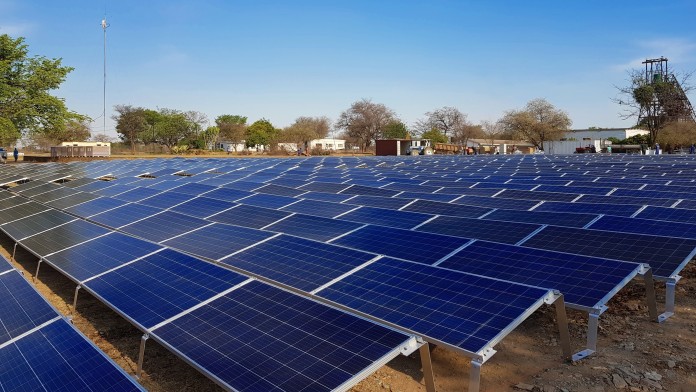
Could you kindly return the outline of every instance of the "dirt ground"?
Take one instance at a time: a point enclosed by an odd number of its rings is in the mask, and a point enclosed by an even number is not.
[[[600,317],[599,353],[577,363],[564,363],[561,359],[553,307],[545,307],[537,312],[497,346],[498,353],[482,367],[482,391],[518,391],[522,390],[546,392],[605,391],[696,391],[696,262],[682,272],[683,279],[677,286],[677,313],[661,325],[649,320],[642,281],[634,281],[609,303],[609,310]],[[80,294],[76,313],[71,310],[75,284],[47,265],[42,265],[35,287],[62,313],[73,316],[73,324],[128,373],[135,374],[141,332],[87,293]],[[187,391],[220,391],[218,386],[153,341],[149,341],[145,352],[142,385],[152,392]],[[354,387],[353,392],[425,391],[418,355],[411,357],[398,357]],[[469,371],[469,359],[444,348],[435,348],[432,353],[433,366],[437,392],[467,391]],[[586,313],[568,311],[573,349],[577,351],[583,348],[586,331]],[[37,263],[36,257],[18,247],[14,264],[29,280],[33,279]],[[5,235],[0,235],[0,251],[8,258],[14,244]],[[658,312],[664,307],[664,285],[657,284]]]

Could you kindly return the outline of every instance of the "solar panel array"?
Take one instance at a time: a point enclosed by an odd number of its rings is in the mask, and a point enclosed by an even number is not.
[[[447,346],[481,360],[500,339],[538,307],[564,294],[567,305],[599,315],[609,299],[636,275],[650,273],[672,285],[696,252],[696,227],[692,224],[689,191],[696,176],[696,161],[685,158],[615,156],[519,157],[481,157],[256,159],[252,160],[192,159],[75,162],[68,164],[20,165],[13,178],[27,179],[0,197],[0,209],[11,217],[0,229],[25,248],[43,259],[151,336],[186,359],[220,385],[237,390],[271,390],[332,389],[355,383],[374,364],[399,354],[414,335]],[[311,345],[288,344],[288,333],[304,333],[310,339],[330,329],[335,337],[353,333],[352,324],[361,322],[361,349],[342,338],[322,357]],[[211,336],[216,342],[231,341],[222,351],[210,352]],[[328,352],[343,353],[346,362],[339,363]],[[223,322],[239,326],[234,332],[221,328]],[[269,344],[286,347],[270,354]],[[666,314],[672,311],[668,293]],[[285,358],[305,358],[289,363]]]

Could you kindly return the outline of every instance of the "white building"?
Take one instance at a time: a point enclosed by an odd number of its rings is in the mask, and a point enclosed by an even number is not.
[[[566,132],[565,136],[560,139],[562,141],[585,141],[589,142],[595,140],[605,140],[611,137],[621,140],[638,135],[648,135],[650,131],[639,129],[613,128],[608,128],[604,129],[577,129]]]
[[[316,139],[309,142],[309,149],[312,150],[313,148],[337,151],[336,150],[345,150],[345,139]],[[235,151],[239,152],[244,150],[251,151],[260,152],[264,151],[264,146],[258,145],[254,147],[246,148],[244,141],[235,145],[226,141],[221,141],[216,143],[215,147],[224,151]],[[297,151],[297,143],[279,143],[279,146],[289,151]]]

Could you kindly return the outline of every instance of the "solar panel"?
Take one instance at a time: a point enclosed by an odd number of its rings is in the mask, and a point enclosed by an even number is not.
[[[5,210],[9,208],[15,207],[22,204],[30,203],[34,203],[35,206],[39,204],[32,202],[27,199],[20,197],[16,196],[12,196],[9,192],[2,192],[3,197],[0,201],[0,210]]]
[[[43,193],[53,191],[60,188],[57,184],[52,183],[48,183],[40,181],[37,181],[38,184],[33,184],[25,186],[17,186],[11,191],[21,193],[22,196],[31,198]]]
[[[696,224],[696,210],[676,208],[661,207],[651,206],[647,206],[636,215],[637,218],[668,221]]]
[[[162,249],[162,247],[152,243],[119,233],[114,232],[63,250],[46,257],[45,261],[76,281],[80,282],[156,251]]]
[[[322,217],[331,218],[357,208],[357,206],[336,203],[313,200],[306,200],[304,199],[282,208],[283,211],[287,211]]]
[[[136,202],[158,194],[163,192],[160,190],[139,186],[127,191],[112,197],[115,199],[121,200],[129,202]]]
[[[211,216],[206,220],[223,223],[259,229],[273,223],[292,214],[287,212],[244,205],[240,205],[233,208]]]
[[[96,181],[94,182],[76,187],[73,189],[79,190],[85,192],[92,192],[96,194],[101,190],[110,187],[115,184],[111,181]]]
[[[295,197],[307,192],[306,190],[299,190],[289,187],[271,184],[269,184],[256,189],[253,191],[259,193],[276,195],[280,196]]]
[[[271,195],[272,194],[256,194],[249,197],[239,200],[239,204],[240,203],[253,206],[266,208],[275,209],[281,208],[297,201],[297,199],[291,197]]]
[[[644,234],[671,237],[696,239],[696,224],[663,221],[659,221],[648,219],[603,216],[587,228],[617,232]]]
[[[37,202],[43,203],[73,195],[80,192],[69,188],[60,187],[50,191],[39,194],[31,197],[31,199]],[[22,194],[26,197],[27,195]]]
[[[446,215],[462,217],[475,218],[491,211],[491,208],[486,208],[474,206],[469,206],[422,200],[416,200],[416,201],[408,205],[401,210],[406,211],[410,211],[436,215]]]
[[[332,243],[370,252],[428,264],[432,264],[450,254],[469,242],[469,239],[415,231],[369,225],[332,241]]]
[[[219,380],[227,388],[240,391],[327,391],[347,388],[360,379],[355,376],[384,358],[393,358],[395,349],[410,339],[405,335],[276,288],[254,281],[154,330],[152,335],[182,354],[190,363]]]
[[[302,199],[307,199],[314,200],[330,202],[339,203],[351,199],[355,197],[354,195],[346,195],[329,193],[315,192],[309,192],[302,195]]]
[[[375,258],[374,254],[367,253],[299,238],[281,235],[222,260],[225,263],[252,273],[298,289],[309,292],[330,281]]]
[[[362,195],[389,197],[394,196],[400,192],[395,190],[383,189],[369,186],[359,185],[353,185],[339,192],[342,194]]]
[[[180,193],[197,196],[213,190],[217,189],[217,187],[210,185],[202,184],[193,182],[191,183],[184,184],[173,189],[174,192]]]
[[[95,199],[97,196],[90,193],[84,192],[79,192],[69,196],[65,197],[45,203],[49,206],[55,209],[63,210],[69,207]]]
[[[629,205],[649,205],[669,207],[675,203],[679,199],[661,199],[649,197],[639,197],[617,196],[608,196],[584,195],[577,201],[584,203],[606,203],[614,205],[620,205],[624,204]]]
[[[18,241],[41,232],[51,229],[76,219],[77,218],[57,210],[47,210],[40,213],[32,215],[1,225],[0,228],[8,235],[16,241]]]
[[[122,206],[127,203],[120,200],[107,197],[98,197],[98,198],[66,208],[65,211],[84,218],[118,207]]]
[[[448,235],[459,237],[473,238],[510,244],[514,244],[518,242],[540,228],[540,225],[516,222],[496,221],[481,219],[476,219],[444,216],[440,216],[416,228],[417,230],[427,232]]]
[[[264,227],[265,230],[289,234],[319,241],[327,241],[333,238],[359,228],[364,225],[354,222],[344,221],[301,214],[296,214],[271,225]]]
[[[122,314],[144,328],[149,328],[194,306],[246,280],[244,276],[173,250],[166,249],[102,275],[87,280],[83,285]]]
[[[92,216],[88,219],[112,228],[118,228],[161,212],[162,210],[154,207],[133,203],[122,206]]]
[[[377,196],[372,196],[358,195],[344,201],[345,204],[348,204],[366,206],[389,209],[399,209],[414,201],[409,199],[396,198]]]
[[[220,188],[206,193],[205,197],[213,198],[221,200],[230,201],[235,201],[248,196],[253,195],[253,193],[247,191],[239,190],[224,188]]]
[[[58,317],[55,311],[32,286],[29,285],[19,272],[15,271],[11,271],[0,275],[0,345],[29,331],[49,321]],[[6,363],[2,362],[4,367]]]
[[[454,204],[492,208],[500,208],[518,210],[527,210],[539,203],[535,200],[518,199],[499,197],[492,198],[490,197],[468,196],[464,196],[453,201]]]
[[[325,182],[313,182],[305,185],[300,186],[299,189],[307,191],[319,192],[326,193],[337,193],[351,186],[350,184],[344,184]]]
[[[237,204],[230,202],[201,196],[194,198],[189,201],[176,205],[169,210],[200,218],[204,218],[228,209],[233,207]]]
[[[383,209],[370,207],[362,207],[343,215],[338,219],[363,223],[407,229],[412,228],[434,217],[431,215],[412,212]]]
[[[112,197],[125,192],[132,190],[137,187],[133,185],[121,184],[112,184],[111,186],[100,189],[91,190],[91,192],[95,193],[102,196]],[[83,186],[77,189],[83,190]]]
[[[613,232],[600,230],[593,230],[548,226],[524,242],[524,246],[605,258],[612,258],[618,260],[649,264],[655,276],[668,277],[678,272],[693,256],[696,251],[696,240]]]
[[[531,223],[540,224],[548,224],[560,226],[581,228],[599,216],[595,214],[572,213],[554,212],[545,212],[536,210],[532,211],[522,211],[501,209],[496,210],[489,214],[485,215],[485,220],[494,220]]]
[[[39,256],[45,256],[77,244],[110,232],[108,230],[95,224],[81,220],[76,220],[68,223],[40,233],[24,239],[20,243],[26,249]]]
[[[476,241],[438,265],[440,267],[520,283],[542,287],[551,287],[563,293],[566,304],[574,304],[591,308],[603,305],[612,295],[638,272],[639,266],[633,263],[577,255],[483,241]]]
[[[687,209],[696,210],[696,200],[683,200],[677,204],[677,208],[678,207],[682,209]]]
[[[53,391],[67,390],[74,391],[108,391],[112,392],[145,391],[139,385],[102,353],[90,342],[80,334],[66,321],[61,319],[53,322],[7,345],[0,348],[0,361],[4,368],[0,372],[0,389],[4,391],[36,391],[40,390]]]
[[[642,207],[637,205],[615,204],[606,204],[584,203],[577,202],[573,203],[561,202],[544,202],[532,211],[561,212],[583,213],[598,214],[603,214],[621,216],[630,216],[637,212]]]
[[[244,227],[215,223],[215,224],[198,229],[166,241],[162,242],[163,245],[193,254],[215,260],[222,258],[247,247],[252,246],[267,239],[273,235],[273,233]]]
[[[356,310],[409,329],[427,338],[475,353],[501,338],[515,325],[520,323],[530,311],[539,307],[549,290],[486,278],[415,263],[404,262],[388,258],[383,258],[349,275],[319,292],[320,296]]]
[[[407,191],[398,194],[397,197],[405,199],[416,199],[437,201],[444,202],[449,202],[461,196],[459,195],[449,194],[433,193],[427,194],[429,193],[411,192]]]
[[[211,223],[202,219],[170,211],[166,211],[121,227],[120,230],[133,235],[155,242],[160,242],[188,232],[197,228],[202,227]]]
[[[141,204],[163,209],[166,209],[177,205],[192,199],[192,196],[187,194],[182,193],[178,193],[174,191],[168,191],[166,192],[160,193],[154,196],[143,199],[138,203]]]

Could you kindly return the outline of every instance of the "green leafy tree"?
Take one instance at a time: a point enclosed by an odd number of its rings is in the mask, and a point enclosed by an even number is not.
[[[50,91],[59,88],[73,68],[64,66],[61,59],[50,59],[40,56],[28,57],[28,47],[24,42],[24,38],[13,38],[3,33],[0,37],[0,143],[7,145],[13,144],[25,133],[40,134],[45,131],[58,132],[63,129],[71,118],[75,118],[76,114],[69,111],[66,107],[63,100],[50,94]]]
[[[292,125],[284,129],[279,137],[284,141],[294,143],[300,148],[312,140],[325,138],[328,134],[331,123],[327,117],[298,117]]]
[[[430,139],[432,143],[448,143],[448,138],[438,129],[434,128],[430,130],[422,133],[421,136],[422,139]]]
[[[394,120],[384,126],[382,138],[387,139],[402,139],[407,137],[408,133],[407,127],[403,122],[398,120]]]
[[[243,141],[246,135],[247,121],[247,117],[238,115],[220,115],[215,120],[216,125],[219,129],[219,138],[227,142],[231,143],[236,153],[237,145]]]
[[[277,137],[279,132],[268,119],[262,119],[256,121],[247,128],[245,141],[247,148],[261,145],[265,148],[272,143],[277,141]]]
[[[346,130],[344,134],[346,139],[357,142],[363,151],[372,145],[372,142],[380,137],[383,133],[383,129],[396,118],[395,113],[383,104],[376,104],[367,99],[363,99],[353,103],[350,108],[340,114],[336,127]]]
[[[145,135],[145,131],[149,130],[149,126],[145,114],[145,109],[138,107],[134,107],[130,105],[116,105],[114,109],[116,113],[112,117],[116,122],[116,130],[119,135],[119,138],[125,143],[130,144],[132,153],[135,154],[135,145],[143,140],[141,138]]]
[[[196,125],[192,123],[186,114],[180,111],[169,109],[161,109],[160,114],[161,118],[155,125],[154,129],[156,142],[168,148],[173,153],[173,148],[183,141],[189,139],[193,139],[195,135]]]
[[[214,144],[218,137],[220,131],[217,126],[210,126],[205,129],[200,135],[200,140],[202,145],[207,149],[212,149]]]
[[[565,132],[569,129],[572,122],[567,113],[557,108],[544,99],[539,98],[529,101],[523,110],[511,110],[506,112],[500,122],[504,130],[516,134],[518,138],[529,142],[543,150],[545,141],[556,140],[560,139]]]

